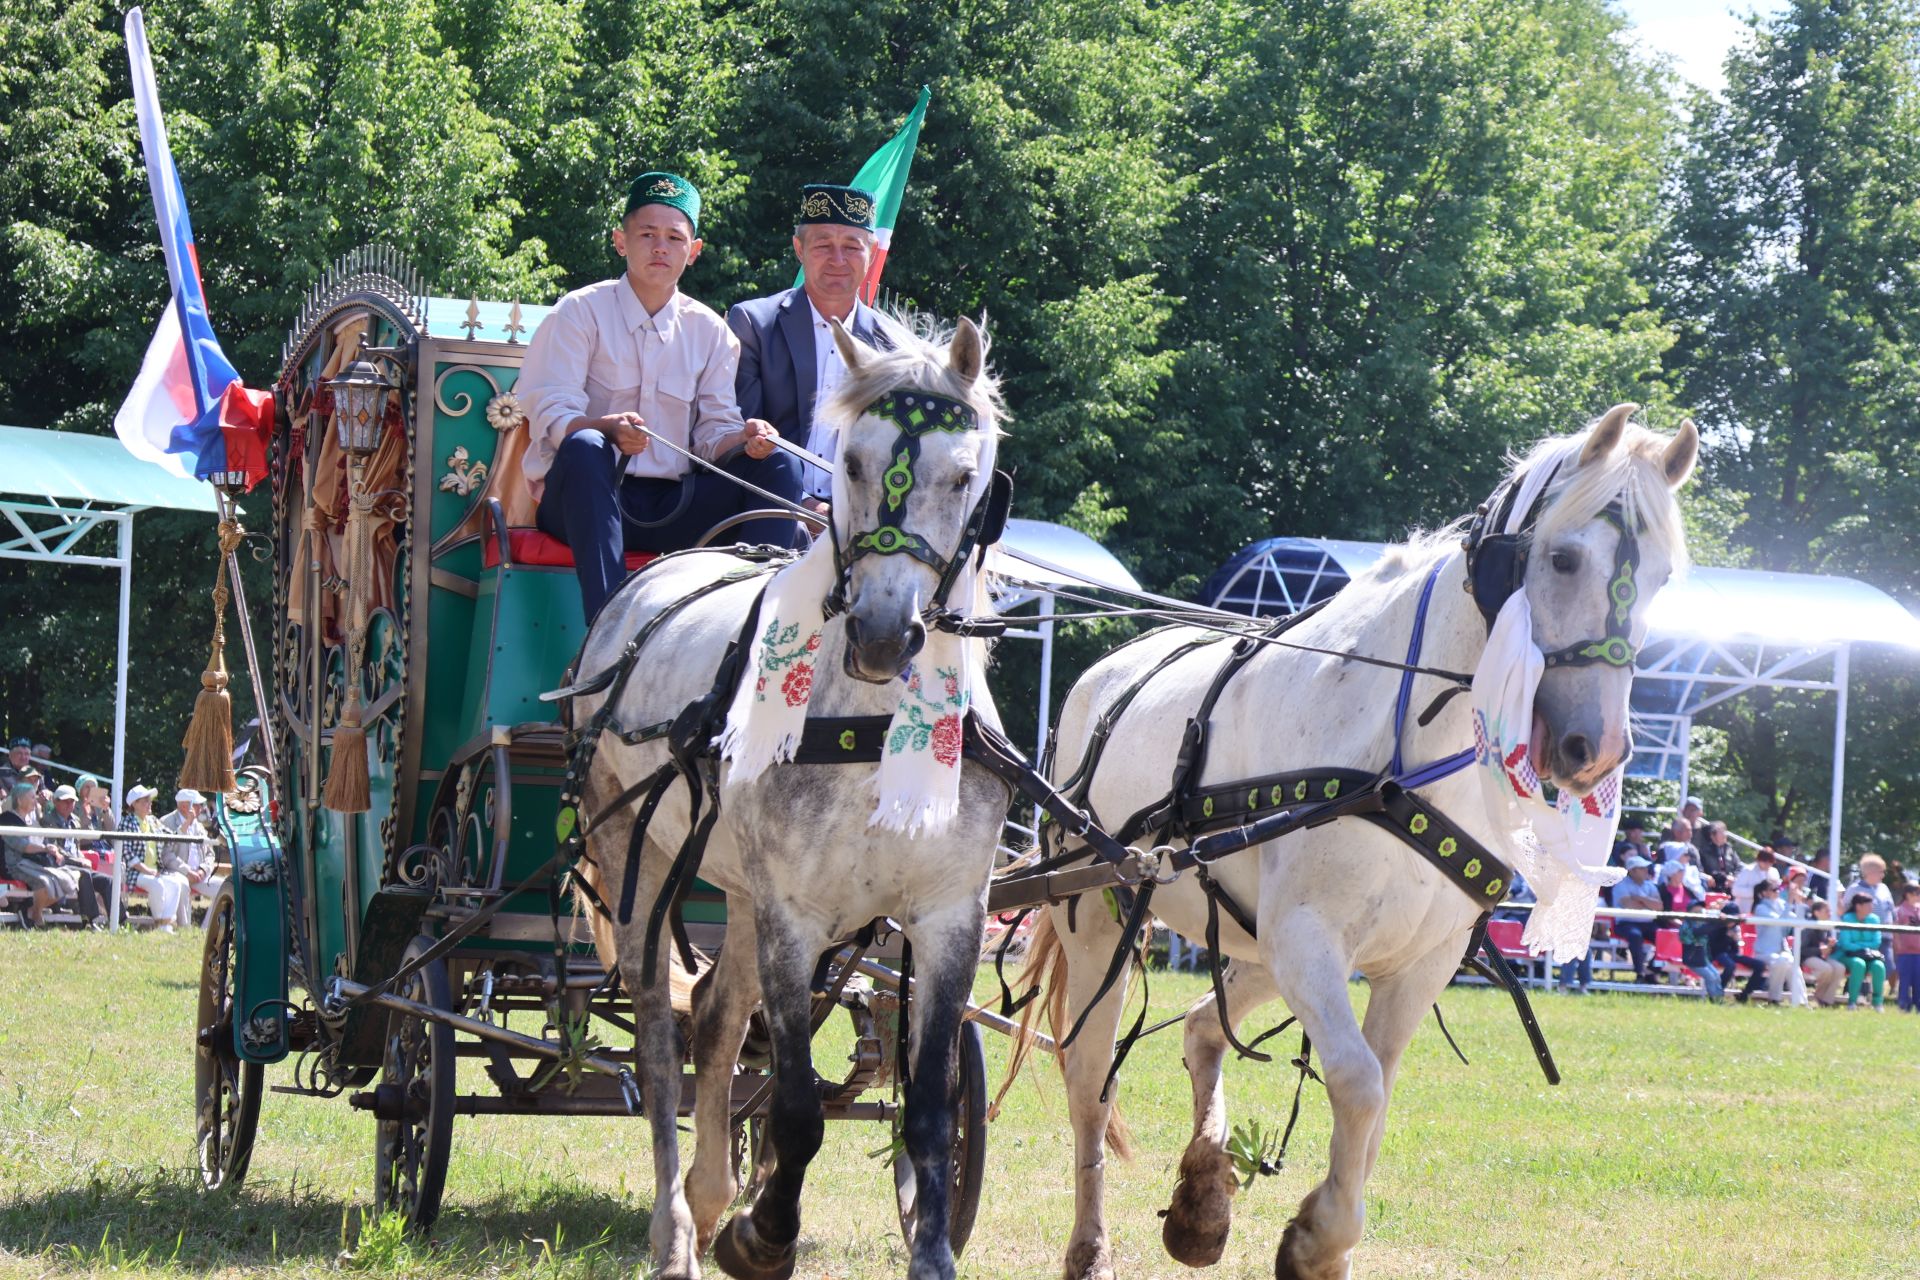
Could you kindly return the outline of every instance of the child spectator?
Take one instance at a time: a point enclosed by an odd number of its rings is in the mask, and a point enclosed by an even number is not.
[[[1920,1013],[1920,933],[1896,933],[1889,935],[1898,975],[1899,1010]],[[1902,886],[1901,904],[1894,912],[1891,922],[1897,925],[1920,927],[1920,884],[1908,883]]]
[[[1886,967],[1880,946],[1881,934],[1875,929],[1839,929],[1834,955],[1847,967],[1847,1009],[1857,1008],[1863,978],[1870,979],[1872,1006],[1877,1011],[1883,1008]],[[1840,918],[1843,923],[1878,925],[1880,919],[1871,909],[1874,899],[1868,892],[1854,892],[1849,901],[1849,910]]]
[[[1803,950],[1802,966],[1807,977],[1814,981],[1813,1003],[1823,1008],[1839,1003],[1839,995],[1846,976],[1846,966],[1831,956],[1836,945],[1832,930],[1805,930],[1801,943]],[[1811,898],[1808,904],[1809,919],[1819,923],[1831,919],[1830,904],[1823,898]]]

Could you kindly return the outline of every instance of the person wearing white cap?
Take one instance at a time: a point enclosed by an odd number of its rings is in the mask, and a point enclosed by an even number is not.
[[[213,874],[213,858],[207,842],[207,833],[196,813],[196,807],[205,803],[204,797],[193,789],[183,788],[176,792],[176,808],[160,821],[162,831],[198,837],[193,843],[169,842],[160,852],[160,869],[181,874],[192,889],[181,904],[179,924],[191,924],[191,901],[193,896],[216,897],[225,880]]]
[[[1631,854],[1625,861],[1628,876],[1613,887],[1613,904],[1616,908],[1656,912],[1664,908],[1658,888],[1651,879],[1652,862]],[[1649,964],[1649,952],[1657,936],[1657,927],[1654,919],[1615,919],[1613,934],[1627,944],[1637,981],[1644,983],[1656,981],[1656,974]]]
[[[157,921],[159,932],[172,933],[181,919],[190,924],[191,886],[184,875],[160,869],[156,841],[127,841],[125,847],[125,890],[137,889],[146,892],[150,916]],[[137,784],[128,791],[128,809],[121,819],[120,830],[137,833],[156,833],[165,829],[151,811],[157,788]]]

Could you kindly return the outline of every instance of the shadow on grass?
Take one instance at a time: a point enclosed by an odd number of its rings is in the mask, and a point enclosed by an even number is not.
[[[373,1272],[459,1274],[521,1269],[572,1275],[627,1274],[648,1254],[648,1204],[589,1188],[550,1182],[506,1190],[478,1202],[447,1203],[425,1243],[374,1217],[370,1206],[311,1191],[299,1181],[251,1184],[237,1193],[206,1193],[193,1170],[151,1168],[144,1170],[97,1170],[69,1189],[32,1194],[0,1202],[0,1250],[39,1258],[51,1274],[133,1268],[185,1273],[264,1266],[345,1265]]]

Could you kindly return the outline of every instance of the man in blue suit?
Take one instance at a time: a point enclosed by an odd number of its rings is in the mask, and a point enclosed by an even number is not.
[[[742,347],[735,386],[742,418],[767,422],[780,435],[833,462],[837,455],[837,431],[816,421],[816,408],[826,403],[846,372],[828,322],[838,319],[854,337],[871,345],[890,346],[885,319],[858,298],[876,257],[875,198],[870,192],[843,186],[813,184],[805,187],[791,243],[805,275],[802,286],[733,305],[726,320]],[[831,491],[831,476],[809,464],[802,479],[806,506],[824,514]]]

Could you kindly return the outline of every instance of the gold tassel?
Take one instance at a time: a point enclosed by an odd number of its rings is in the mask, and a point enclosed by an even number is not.
[[[227,579],[231,555],[246,535],[238,520],[224,515],[219,524],[219,554],[213,598],[216,616],[209,663],[201,678],[201,686],[183,742],[185,757],[179,779],[181,786],[211,794],[222,794],[233,791],[235,780],[232,764],[232,711],[228,672],[224,660],[224,618],[230,595]]]
[[[370,781],[365,730],[362,724],[361,676],[369,616],[372,578],[371,533],[373,500],[365,496],[365,461],[354,461],[347,535],[348,653],[345,700],[340,721],[332,734],[332,753],[323,798],[324,807],[338,813],[360,813],[370,811]]]

